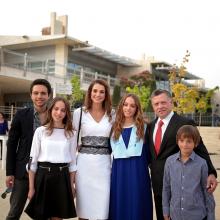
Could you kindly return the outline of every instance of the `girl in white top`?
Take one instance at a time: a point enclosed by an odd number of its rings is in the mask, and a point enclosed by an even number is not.
[[[85,219],[90,219],[94,220],[101,219],[108,219],[109,205],[110,182],[111,164],[109,141],[109,136],[112,124],[111,105],[109,87],[104,80],[95,80],[90,85],[86,96],[85,105],[82,110],[81,127],[80,131],[81,135],[81,144],[77,158],[76,188],[76,205],[77,215],[80,220]],[[79,128],[81,109],[79,108],[74,111],[73,121],[75,130]]]
[[[50,107],[48,109],[48,115],[46,125],[36,129],[33,139],[30,156],[29,169],[29,188],[28,197],[30,201],[25,211],[32,219],[49,219],[56,220],[66,218],[71,218],[76,217],[74,202],[75,189],[74,188],[76,168],[76,136],[72,125],[70,107],[68,102],[63,98],[57,97],[52,100]]]

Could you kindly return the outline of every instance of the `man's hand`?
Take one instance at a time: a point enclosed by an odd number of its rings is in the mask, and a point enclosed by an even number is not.
[[[213,193],[215,190],[218,184],[217,181],[216,177],[212,174],[210,174],[207,179],[207,189],[209,193]]]
[[[13,188],[14,184],[14,176],[6,176],[6,187],[9,188]]]
[[[164,220],[170,220],[170,217],[168,216],[164,216]]]

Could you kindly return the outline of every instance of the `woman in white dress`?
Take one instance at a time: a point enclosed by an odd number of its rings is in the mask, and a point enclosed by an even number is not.
[[[85,101],[85,105],[82,110],[81,125],[80,133],[81,135],[81,143],[78,154],[77,159],[76,188],[76,207],[77,215],[80,220],[89,219],[108,219],[109,206],[110,184],[111,162],[109,142],[109,137],[112,124],[112,115],[110,93],[109,87],[105,81],[101,80],[95,80],[90,85],[88,89]],[[73,120],[74,128],[78,131],[81,111],[80,107],[74,111]]]
[[[45,219],[58,220],[76,217],[76,214],[74,202],[75,190],[74,186],[76,169],[76,136],[72,125],[70,107],[68,102],[63,98],[57,97],[52,100],[50,107],[48,109],[48,115],[46,125],[36,129],[33,139],[30,156],[29,169],[29,188],[28,197],[30,201],[25,211],[32,219]]]

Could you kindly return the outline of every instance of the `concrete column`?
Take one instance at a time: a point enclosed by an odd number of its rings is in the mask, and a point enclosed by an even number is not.
[[[4,48],[0,47],[0,72],[1,70],[1,66],[4,65],[4,54],[3,49]]]
[[[66,65],[68,61],[68,47],[67,45],[59,44],[60,45],[56,45],[55,52],[55,74],[63,77],[64,78],[65,78],[67,73],[66,66]]]
[[[55,33],[56,18],[56,13],[54,12],[51,13],[50,23],[51,31],[51,35],[54,35]]]

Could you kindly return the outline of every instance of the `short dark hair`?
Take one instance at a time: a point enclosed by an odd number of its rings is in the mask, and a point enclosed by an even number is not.
[[[34,86],[37,85],[42,85],[46,87],[48,92],[48,95],[50,95],[52,90],[50,83],[45,79],[38,79],[34,80],[31,84],[30,89],[30,93],[31,95]]]
[[[163,94],[166,94],[169,98],[173,98],[172,97],[171,93],[167,90],[163,89],[157,89],[153,91],[150,98],[152,99],[153,98],[156,96]]]
[[[178,129],[176,137],[176,141],[178,144],[178,140],[180,140],[182,138],[188,138],[192,139],[195,145],[195,147],[198,146],[198,145],[200,141],[200,134],[197,128],[197,127],[190,125],[184,125]]]

